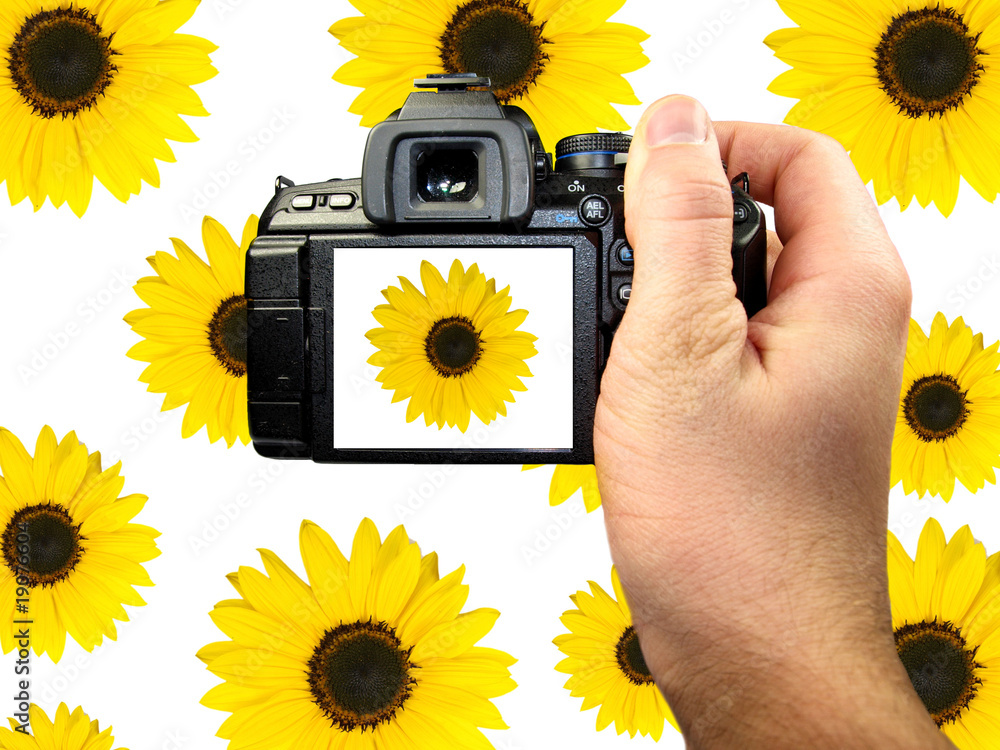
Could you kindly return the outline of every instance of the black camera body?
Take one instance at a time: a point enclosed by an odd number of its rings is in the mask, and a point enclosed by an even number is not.
[[[273,458],[308,458],[322,462],[435,463],[593,463],[592,430],[600,376],[630,296],[633,260],[624,229],[624,170],[630,137],[619,133],[587,134],[561,140],[553,158],[546,152],[529,117],[518,107],[498,104],[485,79],[469,75],[440,75],[418,80],[414,91],[401,109],[370,131],[361,177],[298,186],[278,177],[275,195],[261,216],[258,235],[246,257],[246,292],[248,299],[248,405],[251,436],[258,453]],[[346,250],[371,257],[372,270],[380,268],[379,252],[412,250],[415,256],[428,248],[541,255],[552,248],[571,256],[572,302],[572,340],[561,347],[572,368],[572,423],[552,445],[523,445],[495,438],[484,428],[457,435],[447,447],[413,444],[365,447],[335,438],[338,404],[334,403],[337,351],[333,328],[350,316],[364,317],[374,325],[370,310],[335,306],[336,258]],[[751,317],[766,303],[766,236],[764,215],[749,195],[745,173],[732,181],[734,204],[733,273],[737,294]],[[516,402],[503,420],[515,419]],[[382,390],[387,410],[390,394]]]

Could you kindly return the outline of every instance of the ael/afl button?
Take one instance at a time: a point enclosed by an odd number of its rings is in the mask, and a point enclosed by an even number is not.
[[[586,225],[592,227],[598,227],[606,223],[610,217],[612,212],[612,208],[609,201],[604,197],[600,195],[591,195],[586,197],[581,201],[578,211],[581,221]]]

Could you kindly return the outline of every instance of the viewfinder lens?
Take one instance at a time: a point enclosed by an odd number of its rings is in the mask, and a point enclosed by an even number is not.
[[[417,158],[417,190],[420,198],[426,202],[469,202],[477,196],[479,170],[477,153],[470,149],[439,149],[422,151]]]

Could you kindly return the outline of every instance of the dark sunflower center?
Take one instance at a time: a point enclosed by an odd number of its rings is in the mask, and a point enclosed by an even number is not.
[[[315,701],[334,725],[345,731],[372,728],[380,723],[390,721],[410,695],[416,680],[411,676],[410,649],[403,649],[393,629],[383,622],[375,623],[368,621],[341,625],[326,632],[309,663],[309,683]]]
[[[59,504],[40,504],[20,509],[12,518],[3,532],[2,547],[4,561],[10,570],[27,578],[29,586],[43,586],[52,585],[68,577],[79,561],[84,551],[78,525],[74,524],[70,514]]]
[[[111,83],[117,68],[112,62],[112,56],[118,54],[111,47],[112,35],[105,36],[94,14],[84,8],[70,7],[39,12],[26,20],[8,50],[8,66],[14,86],[35,113],[45,118],[74,115],[94,105]]]
[[[961,15],[951,8],[938,6],[908,11],[893,18],[876,49],[876,70],[882,87],[902,113],[914,118],[927,114],[940,116],[949,109],[958,108],[977,83],[984,68],[980,61],[980,55],[986,54],[976,47],[980,36],[971,34]]]
[[[516,0],[473,0],[458,7],[439,40],[439,52],[444,69],[450,73],[471,72],[490,78],[497,98],[504,103],[523,96],[541,73],[548,58],[543,49],[548,42],[542,35],[544,24],[536,24],[527,4]]]
[[[653,682],[653,678],[649,670],[641,650],[638,637],[633,627],[629,626],[621,636],[616,647],[616,656],[619,667],[628,680],[634,684],[648,684]]]
[[[247,364],[247,338],[248,334],[247,301],[245,295],[235,295],[221,302],[210,323],[208,334],[211,348],[215,356],[231,375],[241,377],[246,374]]]
[[[939,374],[921,378],[914,382],[903,399],[903,410],[905,419],[916,435],[925,442],[940,441],[955,436],[969,415],[969,403],[966,398],[966,393],[960,387],[956,379],[949,375]]]
[[[895,640],[898,653],[916,691],[939,727],[946,723],[955,721],[976,695],[981,679],[976,676],[976,670],[983,668],[975,661],[976,649],[969,647],[958,629],[948,622],[940,623],[936,621],[904,625],[895,631]]]
[[[459,376],[472,370],[481,356],[482,351],[480,335],[470,319],[460,316],[454,316],[437,321],[425,338],[425,352],[429,362],[444,377]]]

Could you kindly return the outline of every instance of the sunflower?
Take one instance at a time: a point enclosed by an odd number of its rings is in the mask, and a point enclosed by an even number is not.
[[[375,125],[401,106],[412,89],[412,80],[436,72],[470,72],[489,77],[499,102],[520,106],[532,119],[549,151],[561,137],[602,128],[625,131],[629,126],[610,103],[640,104],[622,74],[639,69],[648,62],[640,45],[649,35],[632,26],[605,21],[623,5],[625,0],[588,0],[582,3],[564,3],[559,0],[470,0],[432,0],[419,6],[385,0],[351,1],[365,16],[341,19],[329,29],[345,49],[359,56],[340,67],[333,77],[339,82],[364,88],[349,110],[362,116],[362,126]]]
[[[1000,374],[996,370],[1000,364],[999,341],[984,350],[982,334],[973,334],[960,316],[950,326],[941,312],[934,317],[929,339],[916,321],[911,320],[899,409],[892,449],[891,486],[902,481],[905,493],[917,491],[921,497],[927,490],[948,502],[952,495],[956,478],[972,492],[982,489],[986,481],[996,483],[993,466],[1000,466]]]
[[[581,711],[601,705],[597,717],[597,730],[601,731],[614,722],[617,733],[649,735],[656,741],[660,739],[665,721],[678,728],[673,715],[648,668],[632,623],[629,607],[616,569],[612,567],[611,577],[615,598],[610,597],[596,582],[589,582],[590,592],[580,591],[569,597],[577,608],[564,612],[560,620],[570,632],[556,637],[553,642],[567,657],[556,666],[557,671],[571,675],[564,687],[570,690],[572,697],[584,697]]]
[[[349,561],[326,532],[307,520],[300,527],[300,548],[309,581],[308,585],[270,551],[260,551],[267,575],[245,566],[229,577],[241,598],[219,602],[210,617],[231,640],[210,644],[198,653],[211,672],[226,681],[204,695],[203,705],[232,713],[217,735],[231,741],[230,747],[266,746],[271,750],[295,748],[492,748],[478,728],[507,728],[490,699],[514,689],[508,668],[514,661],[507,653],[475,645],[492,627],[499,613],[489,608],[460,613],[469,591],[462,581],[464,566],[439,579],[436,552],[422,557],[417,544],[410,542],[403,526],[396,527],[382,543],[373,522],[365,518],[356,533]]]
[[[177,256],[161,251],[147,260],[158,275],[140,279],[135,286],[136,294],[151,307],[131,311],[124,319],[144,340],[131,347],[127,356],[150,364],[139,377],[152,392],[165,394],[162,410],[169,410],[188,403],[182,425],[182,437],[190,437],[206,426],[211,443],[223,436],[230,448],[238,437],[246,445],[250,440],[247,409],[246,357],[247,345],[247,300],[244,294],[244,258],[257,229],[257,216],[250,216],[245,225],[239,246],[224,227],[211,217],[205,217],[201,231],[209,265],[180,240],[171,239]]]
[[[596,467],[592,465],[556,465],[550,484],[549,501],[552,506],[558,505],[564,502],[574,495],[578,490],[582,492],[584,502],[587,512],[591,512],[601,505],[601,498],[597,483]],[[543,464],[523,465],[522,471],[540,467]]]
[[[101,732],[98,721],[92,721],[80,706],[71,713],[65,703],[61,703],[57,709],[54,722],[50,720],[42,708],[34,704],[30,704],[29,713],[31,735],[11,730],[20,725],[15,719],[10,719],[12,729],[0,728],[0,750],[52,750],[57,747],[61,750],[111,750],[114,740],[111,726]]]
[[[923,208],[933,201],[945,216],[951,213],[957,198],[960,175],[989,202],[995,199],[1000,183],[1000,131],[995,126],[1000,99],[1000,19],[995,2],[971,0],[925,0],[915,3],[904,0],[778,0],[781,7],[800,27],[778,30],[765,40],[777,57],[794,67],[774,80],[769,88],[776,94],[801,99],[786,116],[786,122],[824,132],[839,140],[850,153],[863,180],[874,180],[874,192],[880,204],[895,196],[904,210],[915,196]]]
[[[983,545],[975,541],[968,526],[963,527],[947,543],[941,527],[935,519],[929,519],[922,530],[915,560],[911,560],[895,536],[888,532],[889,583],[896,648],[914,687],[938,726],[962,750],[987,750],[1000,746],[1000,553],[987,557]]]
[[[394,391],[392,403],[411,398],[406,411],[407,423],[424,414],[425,424],[457,426],[463,432],[468,428],[471,412],[487,424],[499,415],[506,416],[505,401],[515,402],[511,390],[527,390],[519,378],[532,376],[524,361],[536,354],[533,335],[517,330],[529,313],[524,309],[510,311],[509,286],[497,293],[495,279],[487,279],[474,263],[466,271],[457,259],[452,264],[447,283],[432,264],[423,260],[420,271],[424,294],[403,276],[399,278],[402,289],[391,286],[382,292],[389,304],[380,304],[371,313],[383,327],[370,330],[365,335],[378,350],[367,362],[382,369],[375,378],[385,389]]]
[[[140,606],[146,604],[132,586],[153,586],[141,564],[158,556],[155,529],[129,522],[144,506],[147,496],[135,494],[119,497],[125,480],[119,475],[121,463],[102,471],[100,453],[89,453],[72,431],[58,442],[50,426],[44,427],[37,440],[34,457],[30,456],[16,436],[0,427],[0,512],[3,521],[0,595],[6,627],[0,628],[0,643],[5,654],[18,648],[16,620],[31,619],[30,642],[36,654],[48,653],[55,662],[62,658],[67,632],[88,652],[103,642],[103,637],[116,638],[115,620],[128,621],[123,605]]]
[[[142,181],[159,187],[156,159],[172,163],[175,159],[166,139],[191,143],[198,139],[179,115],[204,116],[208,114],[191,87],[216,75],[208,56],[217,46],[199,37],[174,33],[196,11],[198,0],[5,0],[0,17],[0,141],[5,145],[0,158],[0,180],[5,180],[12,205],[28,196],[37,211],[48,197],[56,208],[66,202],[81,217],[90,203],[94,176],[121,202],[139,193]]]

